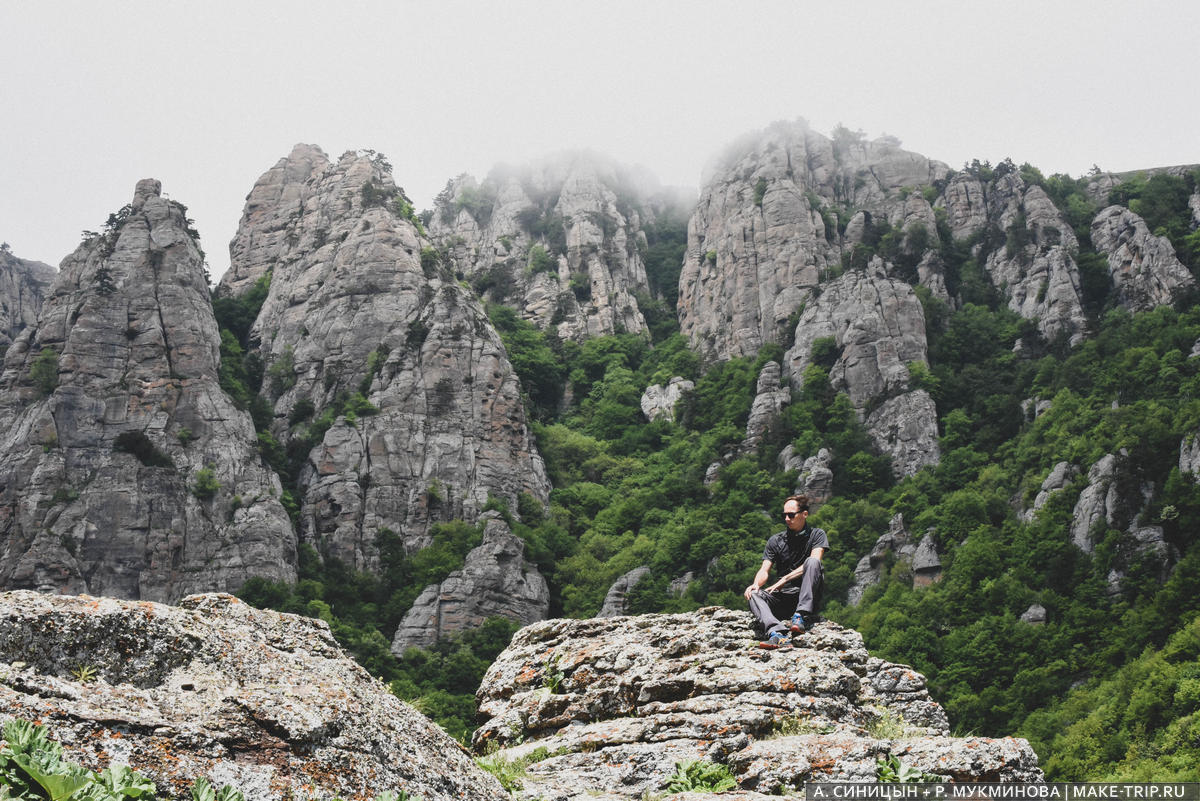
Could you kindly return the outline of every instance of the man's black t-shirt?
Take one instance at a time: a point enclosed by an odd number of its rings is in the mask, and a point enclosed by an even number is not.
[[[820,548],[828,550],[829,546],[826,532],[822,529],[806,525],[799,533],[787,529],[774,535],[769,538],[764,551],[764,559],[772,562],[773,568],[780,577],[799,567],[808,557],[814,548]],[[799,583],[790,583],[779,590],[778,592],[799,593]]]

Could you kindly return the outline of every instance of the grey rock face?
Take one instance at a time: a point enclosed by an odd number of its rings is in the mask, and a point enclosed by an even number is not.
[[[640,401],[640,406],[643,413],[650,422],[662,417],[674,422],[675,416],[675,406],[684,393],[693,390],[695,385],[692,381],[685,379],[680,376],[674,376],[666,386],[659,384],[652,385],[645,390]]]
[[[854,583],[847,591],[847,603],[852,606],[857,606],[868,588],[877,584],[882,580],[886,558],[889,553],[894,554],[897,560],[907,560],[911,566],[912,558],[916,551],[916,547],[906,526],[902,515],[896,513],[889,523],[889,530],[879,537],[871,551],[860,559],[855,568]]]
[[[1081,493],[1074,508],[1071,530],[1072,542],[1083,551],[1090,554],[1094,551],[1093,528],[1102,521],[1110,527],[1116,524],[1115,518],[1120,504],[1120,495],[1116,480],[1118,473],[1118,460],[1116,455],[1108,454],[1091,466],[1087,475],[1088,485]]]
[[[250,194],[239,232],[231,248],[232,263],[219,292],[237,294],[270,273],[271,288],[251,333],[272,377],[262,390],[274,404],[277,417],[271,431],[284,446],[307,437],[325,410],[345,409],[345,399],[359,390],[379,413],[338,417],[311,450],[300,476],[301,538],[358,570],[378,567],[377,533],[385,528],[401,534],[409,550],[429,544],[429,527],[438,520],[475,519],[491,494],[506,499],[513,509],[525,491],[545,505],[550,487],[526,424],[519,385],[500,340],[478,303],[441,268],[410,217],[383,158],[347,152],[333,164],[318,149],[298,145],[291,155],[265,174]]]
[[[1038,329],[1048,340],[1065,335],[1073,346],[1082,340],[1086,326],[1078,268],[1075,261],[1079,245],[1069,221],[1056,207],[1041,186],[1027,185],[1017,172],[997,169],[997,177],[985,183],[969,173],[962,173],[951,179],[936,203],[946,211],[947,222],[955,239],[961,240],[991,229],[1005,235],[1005,244],[988,251],[985,267],[993,283],[1004,294],[1010,309],[1028,319],[1038,320]]]
[[[893,457],[893,471],[899,476],[911,475],[925,465],[936,464],[940,456],[937,443],[936,408],[925,390],[909,391],[909,363],[927,364],[923,308],[909,285],[884,275],[882,261],[875,259],[866,273],[850,272],[822,286],[821,295],[807,304],[796,328],[794,346],[785,353],[785,367],[793,387],[800,388],[806,368],[813,363],[813,345],[819,340],[832,338],[839,354],[829,373],[832,387],[845,391],[860,412],[873,403],[881,403],[866,419],[866,424],[880,450]]]
[[[1040,625],[1045,623],[1047,619],[1047,611],[1044,606],[1034,603],[1020,617],[1020,621],[1033,625]]]
[[[648,241],[643,227],[654,220],[657,186],[652,178],[586,153],[572,153],[520,168],[498,167],[480,184],[465,174],[451,181],[438,199],[430,228],[431,238],[446,252],[455,270],[465,276],[487,299],[515,307],[522,316],[544,329],[555,325],[560,337],[577,340],[625,331],[642,333],[647,328],[635,294],[652,295],[642,254]]]
[[[865,425],[877,449],[891,458],[893,475],[900,477],[913,475],[926,466],[938,464],[940,457],[940,447],[937,434],[935,402],[925,389],[918,389],[887,400],[867,416]]]
[[[1200,435],[1192,435],[1184,438],[1180,446],[1179,468],[1181,472],[1190,474],[1195,477],[1200,477]]]
[[[549,590],[545,579],[524,557],[524,544],[494,512],[485,513],[486,523],[482,543],[468,554],[462,569],[453,572],[442,582],[426,587],[402,619],[392,643],[392,652],[401,658],[408,647],[431,645],[444,636],[477,627],[490,617],[503,617],[525,625],[545,619],[549,611]]]
[[[35,325],[45,297],[56,274],[54,268],[44,263],[17,258],[6,250],[0,250],[0,351],[7,349],[23,330]]]
[[[1065,461],[1056,464],[1051,470],[1042,484],[1040,490],[1029,509],[1022,511],[1019,516],[1027,523],[1033,522],[1037,513],[1049,500],[1053,494],[1063,489],[1069,484],[1075,480],[1079,473],[1079,468]]]
[[[628,610],[626,601],[628,594],[650,571],[648,567],[640,566],[619,577],[611,586],[606,596],[601,609],[597,614],[596,618],[606,618],[617,617],[626,615]]]
[[[794,494],[807,496],[813,513],[832,497],[833,472],[831,468],[833,456],[828,449],[822,448],[814,455],[807,458],[802,458],[795,454],[793,445],[789,443],[779,455],[778,462],[782,471],[797,470],[798,474]]]
[[[1091,235],[1096,250],[1107,257],[1111,274],[1121,305],[1133,312],[1148,310],[1157,306],[1170,304],[1178,293],[1195,285],[1195,280],[1187,269],[1177,258],[1173,247],[1167,238],[1153,235],[1140,216],[1121,206],[1111,206],[1099,212],[1092,222]]]
[[[543,747],[553,755],[529,765],[522,798],[583,799],[600,794],[633,799],[663,789],[676,761],[706,759],[729,766],[743,791],[773,792],[781,783],[797,786],[805,780],[873,780],[876,759],[890,750],[910,765],[959,780],[1040,780],[1035,755],[1023,740],[949,737],[945,713],[930,697],[923,677],[910,668],[870,658],[858,633],[821,621],[803,637],[801,647],[769,653],[755,647],[750,614],[712,607],[688,614],[545,621],[522,630],[488,671],[478,697],[482,724],[473,737],[477,752],[497,743],[503,755],[513,758]],[[886,711],[906,721],[907,737],[892,741],[872,739],[866,728]],[[790,728],[822,733],[769,736],[789,722]],[[546,684],[550,670],[558,674],[552,687]]]
[[[742,454],[753,453],[763,441],[769,432],[780,424],[783,407],[791,400],[791,390],[780,385],[782,374],[780,363],[773,361],[768,361],[761,370],[757,380],[756,393],[747,421],[745,436],[738,450]]]
[[[453,739],[395,696],[343,653],[323,621],[251,608],[230,595],[191,595],[178,607],[101,598],[48,596],[29,592],[0,593],[0,711],[4,715],[45,721],[72,759],[95,771],[120,761],[154,780],[161,797],[186,798],[196,777],[208,777],[215,785],[234,784],[252,801],[333,796],[365,801],[388,789],[430,799],[503,799],[509,796]],[[97,680],[83,684],[72,673],[81,664],[97,668]]]
[[[897,219],[925,224],[926,216],[915,206],[907,211],[898,189],[932,183],[949,172],[945,165],[905,151],[886,138],[867,143],[850,137],[828,139],[799,122],[776,124],[733,145],[719,161],[707,179],[689,226],[688,245],[679,284],[679,314],[682,332],[706,362],[754,354],[763,344],[779,341],[791,333],[785,324],[841,255],[837,232],[826,224],[822,211],[835,204],[868,211],[888,220],[888,210],[898,206]],[[862,220],[847,229],[848,241],[861,234]]]
[[[918,545],[912,559],[912,566],[914,574],[914,586],[927,586],[940,580],[942,571],[942,567],[935,540],[931,533],[926,533]]]
[[[1087,487],[1082,491],[1074,508],[1071,532],[1073,543],[1088,554],[1094,552],[1096,543],[1093,536],[1100,527],[1122,531],[1123,535],[1117,545],[1114,563],[1108,577],[1109,593],[1118,594],[1130,565],[1147,557],[1159,566],[1159,578],[1165,581],[1170,566],[1177,558],[1176,550],[1165,540],[1163,529],[1156,525],[1148,525],[1142,521],[1142,514],[1154,494],[1152,485],[1140,483],[1130,475],[1123,454],[1106,454],[1089,469]]]
[[[282,488],[274,474],[262,466],[251,420],[219,389],[217,330],[208,295],[202,257],[180,205],[161,197],[157,180],[139,182],[133,203],[115,216],[107,231],[86,241],[64,261],[35,327],[29,328],[8,351],[0,384],[0,586],[55,592],[81,592],[148,600],[174,600],[197,590],[235,589],[252,576],[294,581],[296,541],[292,526],[278,499]]]

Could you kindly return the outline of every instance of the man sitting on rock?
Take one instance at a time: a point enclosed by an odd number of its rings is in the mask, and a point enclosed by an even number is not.
[[[814,622],[822,580],[822,557],[829,544],[825,530],[808,525],[808,498],[804,495],[788,497],[782,508],[786,529],[770,537],[764,550],[764,560],[753,581],[744,592],[751,611],[766,631],[768,639],[760,643],[760,647],[772,649],[789,644],[789,634],[800,635]],[[774,566],[780,577],[766,589],[762,589]]]

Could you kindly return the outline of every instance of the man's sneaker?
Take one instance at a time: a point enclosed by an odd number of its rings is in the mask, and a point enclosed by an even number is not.
[[[792,617],[790,624],[790,629],[793,634],[802,634],[808,627],[803,615],[799,613],[795,613]]]
[[[770,649],[777,649],[784,646],[789,645],[787,638],[782,632],[772,632],[769,636],[768,640],[759,643],[759,648]]]

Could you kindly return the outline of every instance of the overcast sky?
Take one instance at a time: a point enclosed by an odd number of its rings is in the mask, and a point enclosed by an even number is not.
[[[300,141],[319,145],[334,159],[346,149],[371,148],[386,154],[416,207],[426,209],[448,178],[466,171],[481,177],[498,161],[518,162],[565,149],[588,148],[648,169],[667,185],[698,186],[705,163],[735,137],[779,119],[804,118],[824,134],[840,123],[873,137],[890,133],[907,148],[958,167],[971,159],[1028,161],[1047,173],[1083,174],[1094,164],[1111,171],[1200,162],[1200,104],[1195,101],[1200,3],[1085,0],[910,2],[691,2],[451,1],[228,2],[0,0],[0,236],[17,256],[56,264],[77,246],[81,229],[100,229],[109,214],[130,201],[138,178],[159,178],[166,194],[189,206],[215,278],[228,267],[228,249],[246,196],[256,179]]]

